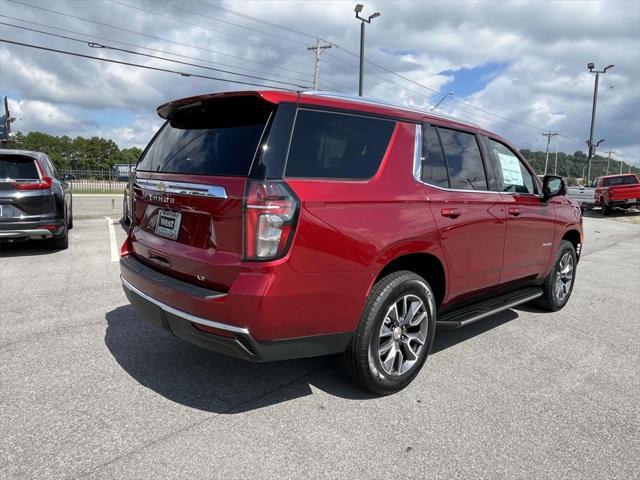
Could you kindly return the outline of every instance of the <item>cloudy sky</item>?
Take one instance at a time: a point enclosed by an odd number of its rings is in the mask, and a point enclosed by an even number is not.
[[[320,89],[356,93],[360,25],[353,14],[354,1],[86,0],[0,0],[1,39],[233,81],[229,82],[183,76],[0,43],[0,94],[9,96],[15,130],[37,130],[55,134],[110,137],[122,147],[145,145],[160,124],[154,108],[165,101],[206,92],[255,88],[232,80],[296,89],[312,85],[314,56],[307,48],[319,37],[335,44],[321,56]],[[364,13],[382,12],[367,29],[365,95],[428,109],[441,99],[441,93],[453,92],[437,110],[502,133],[521,148],[544,149],[547,143],[541,132],[556,131],[559,151],[584,150],[589,131],[594,76],[585,69],[588,61],[600,68],[613,63],[615,67],[601,77],[595,139],[606,139],[599,152],[614,150],[614,155],[640,166],[640,1],[416,1],[366,1]],[[112,49],[89,47],[88,42],[198,65],[186,65]],[[70,38],[55,37],[40,32],[48,32]]]

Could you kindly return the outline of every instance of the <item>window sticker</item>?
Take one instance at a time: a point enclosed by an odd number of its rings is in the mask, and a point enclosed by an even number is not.
[[[522,172],[520,167],[520,163],[517,157],[510,155],[499,153],[497,153],[498,155],[502,171],[503,180],[506,185],[515,185],[524,186],[524,182]]]

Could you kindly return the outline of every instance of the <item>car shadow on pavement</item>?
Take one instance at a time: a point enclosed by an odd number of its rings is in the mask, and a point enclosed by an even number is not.
[[[604,215],[599,207],[598,209],[587,210],[583,212],[583,217],[596,218],[602,218],[606,219],[631,217],[635,217],[640,216],[640,209],[627,209],[613,208],[609,215]]]
[[[336,357],[322,357],[265,363],[254,363],[214,353],[191,344],[155,327],[141,319],[130,305],[118,307],[106,314],[107,327],[105,337],[105,344],[120,366],[139,383],[168,399],[186,406],[214,413],[233,414],[253,410],[313,394],[312,386],[334,396],[351,400],[365,400],[377,397],[354,385],[349,377],[340,367]],[[437,332],[432,352],[434,354],[517,318],[517,314],[512,311],[507,311],[461,329]]]
[[[61,250],[51,248],[48,244],[48,240],[30,240],[26,241],[7,243],[4,242],[0,243],[0,258],[21,257],[26,256],[49,255],[61,253]]]

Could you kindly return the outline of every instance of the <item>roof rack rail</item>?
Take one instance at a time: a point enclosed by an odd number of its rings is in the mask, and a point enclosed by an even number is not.
[[[475,127],[482,130],[484,128],[472,122],[448,115],[433,112],[429,112],[395,103],[385,101],[369,97],[362,97],[339,92],[329,91],[310,90],[299,92],[304,95],[330,97],[348,100],[366,104],[388,107],[392,107],[420,114],[444,119],[445,120],[453,121]]]

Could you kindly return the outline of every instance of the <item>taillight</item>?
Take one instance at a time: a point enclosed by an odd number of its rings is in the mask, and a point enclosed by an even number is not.
[[[13,181],[12,184],[17,190],[26,190],[47,189],[51,187],[52,183],[52,179],[48,176],[44,176],[40,179],[35,181]]]
[[[52,178],[46,175],[45,174],[38,161],[34,160],[37,169],[39,173],[40,178],[38,180],[20,181],[13,181],[12,184],[17,190],[26,190],[47,189],[52,186]]]
[[[121,247],[120,251],[120,255],[121,257],[125,257],[131,255],[132,251],[131,241],[129,235],[127,235],[127,236]]]
[[[255,260],[263,260],[279,258],[285,254],[291,240],[297,217],[298,201],[294,194],[284,182],[267,180],[261,181],[249,180],[246,187],[244,208],[245,228],[244,255],[246,259]]]

